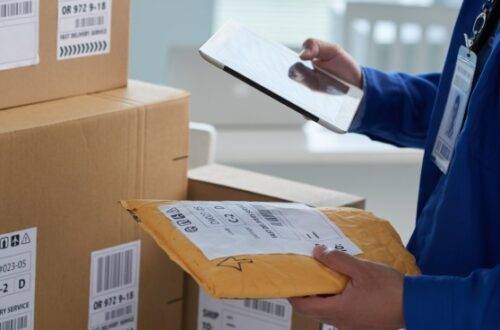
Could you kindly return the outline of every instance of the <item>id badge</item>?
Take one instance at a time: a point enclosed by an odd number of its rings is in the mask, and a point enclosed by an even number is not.
[[[461,130],[473,82],[477,59],[476,54],[464,46],[461,46],[458,55],[454,73],[444,112],[432,153],[433,158],[436,165],[445,175],[448,171],[449,165],[453,155],[457,138]]]

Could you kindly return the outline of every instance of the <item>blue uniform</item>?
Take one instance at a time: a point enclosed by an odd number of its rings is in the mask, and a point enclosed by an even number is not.
[[[416,227],[408,247],[415,256],[424,276],[406,277],[404,283],[404,314],[407,329],[500,329],[500,50],[498,30],[479,54],[478,63],[478,74],[475,80],[462,130],[458,137],[453,157],[447,174],[443,174],[434,163],[431,155],[447,99],[459,47],[464,44],[463,34],[470,32],[476,16],[480,11],[483,0],[465,0],[459,15],[444,68],[441,74],[408,75],[399,73],[387,74],[368,68],[363,68],[365,83],[365,101],[353,127],[353,131],[367,135],[373,139],[387,142],[404,147],[416,147],[425,149],[420,189]]]

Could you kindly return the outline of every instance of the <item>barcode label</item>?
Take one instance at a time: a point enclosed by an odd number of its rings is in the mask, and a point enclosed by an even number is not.
[[[288,330],[292,329],[292,306],[284,299],[267,299],[261,300],[253,299],[239,300],[215,299],[209,296],[200,288],[199,295],[197,330],[206,330],[210,329],[214,330],[225,329],[261,329]]]
[[[135,241],[130,243],[124,244],[106,249],[93,252],[91,258],[91,275],[89,305],[89,313],[88,330],[127,330],[136,329],[138,308],[139,286],[140,241]]]
[[[36,286],[36,262],[37,228],[31,228],[29,229],[7,233],[0,233],[0,278],[0,330],[34,330],[34,325],[35,294]]]
[[[95,26],[104,25],[105,21],[105,17],[103,16],[98,16],[96,17],[89,17],[79,18],[75,20],[75,27],[76,29],[80,28],[91,27]]]
[[[129,305],[124,307],[115,309],[110,311],[107,311],[105,314],[105,321],[108,321],[114,319],[119,318],[123,316],[128,315],[133,313],[133,306],[131,305]]]
[[[132,249],[104,256],[99,258],[97,262],[97,285],[96,292],[98,293],[126,286],[132,283],[132,274],[133,258],[134,254]]]
[[[98,55],[109,54],[111,49],[112,0],[58,0],[59,4],[57,41],[57,60],[67,60]]]
[[[283,225],[279,219],[275,216],[271,210],[267,209],[257,206],[255,206],[261,216],[265,218],[271,225],[276,226],[282,227]]]
[[[285,310],[286,310],[284,305],[264,300],[260,300],[246,299],[248,300],[244,300],[244,305],[246,308],[250,308],[254,310],[262,312],[283,318],[285,317]]]
[[[8,3],[0,4],[0,18],[10,18],[29,15],[33,14],[33,1],[31,0],[29,1],[14,2]]]
[[[27,329],[28,327],[28,317],[29,316],[25,315],[16,318],[0,322],[0,330],[16,330]]]

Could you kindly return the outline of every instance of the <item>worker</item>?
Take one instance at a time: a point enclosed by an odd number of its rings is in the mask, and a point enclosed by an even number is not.
[[[350,131],[367,135],[371,138],[398,146],[425,149],[424,154],[415,229],[407,248],[413,253],[422,272],[420,276],[404,276],[389,267],[361,260],[320,246],[315,249],[314,256],[325,265],[351,278],[343,293],[328,297],[307,297],[290,299],[297,312],[342,329],[500,329],[500,47],[499,18],[500,0],[465,0],[460,11],[442,73],[415,75],[400,73],[386,73],[370,68],[361,68],[346,51],[336,45],[312,39],[305,41],[301,57],[364,90],[364,98]]]

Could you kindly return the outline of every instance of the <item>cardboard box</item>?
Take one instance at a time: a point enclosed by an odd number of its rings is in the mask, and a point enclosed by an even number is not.
[[[0,100],[0,109],[7,108],[66,97],[79,95],[118,88],[126,85],[128,73],[128,60],[130,0],[77,0],[73,1],[49,0],[28,0],[21,2],[3,2],[4,17],[0,17],[0,42],[4,51],[0,50],[0,89],[2,93]]]
[[[92,95],[82,96],[0,111],[0,258],[0,285],[7,284],[11,296],[0,295],[0,323],[16,318],[19,325],[27,321],[30,330],[33,321],[30,310],[34,307],[35,313],[34,324],[36,329],[87,329],[90,310],[104,311],[97,316],[105,318],[104,307],[122,301],[135,307],[137,291],[131,290],[116,295],[116,285],[136,283],[128,252],[137,257],[132,248],[107,259],[93,252],[140,240],[139,329],[180,329],[181,323],[183,274],[145,233],[141,232],[138,227],[121,208],[118,201],[125,198],[156,198],[183,199],[187,196],[188,104],[189,95],[182,91],[135,82],[131,82],[128,88]],[[134,310],[119,310],[113,308],[107,310],[112,321]],[[20,309],[15,313],[9,313],[2,307],[6,301]],[[94,291],[107,293],[94,301],[89,301],[89,294]],[[92,273],[95,277],[91,286],[91,256],[95,257]],[[36,290],[34,305],[29,295],[34,286]],[[113,266],[117,266],[123,273],[113,273]],[[93,326],[88,329],[102,329]]]
[[[309,185],[286,180],[220,165],[212,165],[189,171],[189,184],[188,195],[190,200],[230,200],[299,202],[319,207],[324,206],[346,206],[364,208],[364,199],[359,197]],[[201,329],[222,330],[222,324],[239,329],[259,329],[263,330],[274,329],[285,329],[290,324],[289,330],[320,330],[322,325],[317,322],[293,313],[285,300],[267,301],[268,303],[252,305],[252,301],[248,301],[245,307],[243,300],[234,304],[230,301],[217,301],[208,299],[214,309],[201,307],[204,316],[200,322],[204,322],[205,328],[198,328],[199,306],[200,293],[196,282],[185,274],[183,330],[197,330]],[[280,315],[273,315],[269,316],[269,312],[273,313],[277,308],[270,307],[269,303],[285,307],[279,307]],[[250,323],[260,319],[260,323]]]

